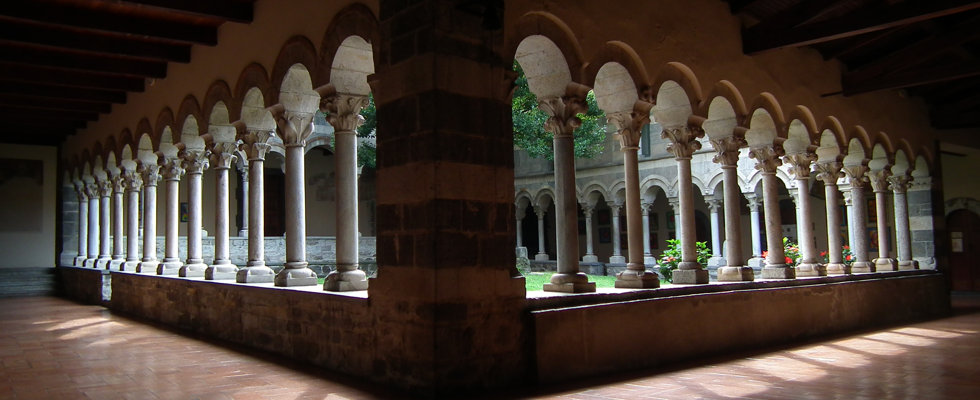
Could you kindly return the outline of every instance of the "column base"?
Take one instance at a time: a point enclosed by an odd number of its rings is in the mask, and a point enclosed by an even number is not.
[[[208,266],[202,262],[197,260],[189,260],[186,264],[179,268],[178,275],[180,277],[204,277],[205,272]]]
[[[826,266],[822,264],[810,263],[800,263],[796,268],[796,277],[806,277],[827,276],[827,271]]]
[[[708,259],[707,267],[721,267],[726,265],[727,263],[726,259],[723,257],[712,257]]]
[[[841,263],[833,263],[825,265],[827,275],[842,275],[851,274],[851,266]]]
[[[582,261],[584,263],[597,263],[599,258],[595,255],[587,255],[583,256]]]
[[[765,265],[765,259],[760,257],[753,257],[747,260],[747,266],[756,269],[760,269],[764,267]]]
[[[86,258],[87,257],[81,256],[77,256],[74,258],[73,265],[74,266],[84,266],[84,265]]]
[[[83,266],[84,267],[88,268],[92,268],[96,267],[96,264],[98,260],[95,258],[89,258],[84,261]]]
[[[141,273],[156,273],[160,263],[158,260],[144,260],[137,264],[134,272]]]
[[[106,269],[121,271],[125,261],[124,259],[112,259]]]
[[[705,269],[701,268],[698,263],[698,269],[677,269],[672,272],[672,284],[705,284],[709,283],[709,272]]]
[[[746,282],[750,281],[754,281],[754,272],[751,267],[743,266],[722,266],[717,269],[717,280],[724,282],[738,282],[742,281]]]
[[[130,261],[126,261],[121,265],[119,270],[122,271],[133,271],[135,272],[140,262],[137,260],[132,260]]]
[[[790,267],[785,264],[778,264],[774,265],[766,265],[762,270],[762,279],[794,279],[796,276],[796,272],[794,268]]]
[[[614,284],[615,288],[634,289],[652,289],[659,288],[660,286],[659,276],[655,273],[647,272],[643,270],[628,269],[618,274]],[[634,263],[629,265],[642,268],[644,266],[636,266]]]
[[[876,268],[874,264],[870,262],[866,261],[857,261],[852,264],[851,269],[852,274],[861,273],[871,273],[876,272]]]
[[[368,289],[368,281],[365,273],[362,270],[356,269],[342,272],[333,271],[328,274],[325,279],[323,289],[327,291],[343,292],[348,291],[359,291]]]
[[[658,261],[657,260],[656,258],[651,255],[645,255],[644,258],[644,264],[648,266],[656,265]]]
[[[898,269],[901,270],[915,270],[919,269],[919,266],[918,261],[912,260],[906,260],[902,261],[898,261]]]
[[[231,280],[237,278],[238,267],[233,264],[220,264],[216,265],[212,265],[207,267],[204,272],[204,276],[206,280]]]
[[[609,259],[609,263],[614,264],[626,264],[627,261],[625,256],[611,256]]]
[[[596,292],[596,287],[594,282],[589,282],[587,277],[584,273],[569,274],[559,273],[552,275],[550,282],[543,285],[543,290],[551,292],[576,293]]]
[[[94,267],[100,269],[109,269],[110,262],[113,260],[107,256],[105,257],[101,257],[97,259],[95,264]]]
[[[889,258],[877,258],[873,260],[877,272],[886,272],[899,270],[895,259]]]
[[[238,270],[235,278],[237,283],[273,283],[275,276],[275,272],[261,261],[255,262],[250,261],[246,267]]]
[[[547,254],[537,253],[539,254],[535,254],[534,259],[536,261],[548,261],[549,259],[549,255]]]
[[[156,271],[156,275],[164,275],[171,276],[178,275],[180,270],[183,265],[183,262],[176,260],[168,260],[166,259],[158,265]]]
[[[243,229],[239,231],[238,234],[239,237],[248,237],[248,231],[247,229]]]
[[[285,287],[300,286],[312,286],[318,284],[318,279],[315,273],[307,267],[308,262],[287,262],[284,269],[279,272],[274,279],[275,286]]]

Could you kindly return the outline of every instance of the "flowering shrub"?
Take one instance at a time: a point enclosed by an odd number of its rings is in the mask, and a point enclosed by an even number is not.
[[[680,246],[680,240],[674,239],[667,239],[667,247],[661,255],[658,261],[659,269],[661,276],[668,282],[672,282],[672,272],[677,269],[678,265],[682,260],[682,256]],[[702,265],[706,265],[708,260],[712,255],[708,249],[706,242],[696,242],[697,254],[697,262]]]
[[[787,240],[789,239],[784,237],[782,241],[783,243],[785,260],[784,262],[789,266],[795,266],[799,263],[801,256],[800,251],[798,245]],[[768,257],[768,251],[763,251],[762,258],[767,259]]]
[[[847,265],[851,265],[854,261],[854,257],[848,245],[844,245],[842,248],[842,257],[843,263]],[[823,251],[819,254],[822,258],[824,263],[829,263],[829,256],[827,251]]]

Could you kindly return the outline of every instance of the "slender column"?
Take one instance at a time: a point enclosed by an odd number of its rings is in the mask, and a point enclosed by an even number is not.
[[[99,187],[99,225],[100,229],[99,242],[99,255],[96,264],[96,268],[108,268],[111,260],[111,243],[110,239],[111,223],[111,200],[113,189],[113,185],[107,177],[103,180],[98,180],[97,183]]]
[[[598,257],[594,254],[593,229],[592,215],[594,210],[593,206],[587,204],[583,204],[582,207],[586,225],[586,254],[582,260],[583,262],[592,263],[598,262]]]
[[[248,203],[249,211],[248,250],[248,261],[246,266],[238,271],[236,275],[236,283],[266,283],[273,282],[275,275],[274,271],[265,264],[264,245],[264,159],[271,146],[268,142],[273,135],[271,131],[249,129],[244,136],[241,148],[247,156],[250,170],[248,174],[250,186]]]
[[[202,236],[202,181],[203,171],[209,167],[209,150],[190,150],[184,149],[181,155],[188,180],[188,212],[187,235],[187,258],[184,265],[180,267],[178,274],[181,277],[203,277],[207,266],[203,261]]]
[[[876,212],[877,218],[878,250],[879,257],[873,260],[876,267],[876,271],[881,272],[894,271],[898,269],[897,264],[895,259],[891,258],[890,249],[888,221],[887,215],[888,179],[891,175],[889,167],[885,165],[884,169],[878,170],[872,170],[867,172],[872,189],[875,195]]]
[[[112,186],[113,190],[111,203],[112,215],[111,221],[112,227],[112,252],[111,259],[106,269],[119,269],[125,261],[123,234],[124,206],[123,208],[125,184],[122,175],[117,172],[112,178]]]
[[[801,257],[800,261],[796,268],[796,276],[827,276],[825,265],[820,264],[815,246],[810,198],[809,192],[811,164],[816,160],[816,155],[810,151],[801,153],[788,155],[783,158],[790,167],[789,172],[795,178],[797,186],[797,213],[799,242]]]
[[[285,161],[285,178],[286,262],[284,268],[276,275],[274,282],[276,286],[312,286],[318,283],[317,275],[309,268],[306,259],[305,174],[304,153],[306,142],[312,132],[313,110],[306,112],[287,109],[278,122],[283,141],[286,148]]]
[[[75,258],[73,266],[83,266],[87,257],[88,235],[88,200],[85,182],[79,180],[74,181],[78,202],[78,254]]]
[[[841,191],[844,202],[846,215],[846,224],[848,237],[848,241],[847,245],[852,249],[855,249],[854,240],[856,235],[855,232],[853,220],[854,213],[853,208],[853,204],[851,196],[851,186],[848,182],[838,186],[839,191]]]
[[[681,235],[681,231],[680,210],[679,200],[675,197],[668,200],[668,203],[672,210],[672,218],[674,222],[675,239],[680,240]]]
[[[551,276],[550,283],[544,285],[544,291],[574,292],[595,292],[595,284],[588,281],[587,276],[580,271],[578,253],[577,204],[575,182],[574,150],[573,133],[582,123],[577,114],[585,112],[587,108],[585,100],[589,89],[585,86],[569,82],[565,96],[549,98],[540,101],[539,106],[549,117],[545,123],[545,130],[553,135],[556,196],[555,200],[557,241],[557,273]]]
[[[165,222],[165,247],[164,258],[157,268],[156,273],[160,275],[178,275],[183,263],[179,257],[179,182],[185,171],[179,158],[167,158],[161,170],[166,187]]]
[[[157,183],[160,179],[160,166],[153,164],[140,163],[138,170],[143,181],[143,256],[141,261],[136,268],[136,272],[158,272],[157,268],[159,263],[156,256],[156,202],[157,196],[156,189]]]
[[[714,162],[720,164],[723,172],[723,176],[725,227],[725,251],[724,266],[719,267],[717,271],[717,280],[722,281],[754,281],[754,274],[753,269],[744,265],[742,252],[740,210],[740,199],[741,193],[738,185],[737,164],[740,155],[739,150],[747,144],[744,138],[737,136],[730,136],[725,138],[712,140],[712,146],[718,152],[713,158]],[[757,202],[754,213],[756,227],[758,226]],[[753,233],[755,237],[754,242],[758,242],[756,229]]]
[[[100,226],[100,219],[99,200],[100,196],[98,187],[96,181],[87,182],[86,186],[88,202],[88,215],[89,219],[88,226],[88,245],[87,258],[84,265],[87,267],[95,267],[99,252]]]
[[[710,231],[711,237],[712,257],[709,258],[708,263],[709,266],[716,267],[724,264],[725,262],[722,251],[721,228],[721,223],[719,211],[722,205],[722,201],[717,199],[709,199],[705,201],[709,209]]]
[[[363,123],[363,119],[358,113],[369,104],[367,96],[339,94],[337,95],[324,97],[322,109],[327,112],[328,122],[335,128],[336,194],[336,269],[327,275],[324,282],[324,291],[355,291],[368,289],[368,282],[365,272],[359,269],[358,207],[357,160],[357,144],[356,129]]]
[[[212,264],[205,269],[205,280],[226,280],[235,279],[238,269],[230,260],[229,199],[229,171],[235,159],[234,151],[237,144],[228,142],[214,144],[211,157],[211,162],[214,166],[215,174],[215,222],[214,245],[214,259]]]
[[[837,184],[838,179],[843,177],[841,170],[841,163],[837,161],[823,162],[815,164],[816,178],[824,182],[827,219],[828,245],[828,262],[825,267],[828,275],[839,275],[851,273],[850,265],[844,263],[842,252],[843,240],[841,236],[839,227],[841,223],[841,219],[839,203],[840,194]]]
[[[250,189],[249,184],[250,178],[249,169],[250,167],[247,161],[238,169],[241,180],[240,184],[242,195],[241,206],[239,210],[242,217],[242,224],[238,234],[238,236],[244,237],[248,236],[248,232],[250,223]]]
[[[696,235],[694,215],[694,207],[693,184],[691,173],[691,157],[693,153],[701,148],[701,143],[697,140],[705,134],[700,128],[694,127],[663,128],[662,137],[670,140],[667,150],[674,155],[678,165],[678,197],[680,212],[680,223],[677,227],[681,245],[682,255],[682,260],[678,265],[678,269],[673,272],[673,284],[703,284],[708,283],[709,279],[708,271],[697,261]]]
[[[844,165],[843,170],[849,179],[852,206],[848,211],[853,213],[849,215],[851,220],[851,236],[853,241],[852,250],[855,260],[852,266],[852,273],[867,273],[876,271],[875,264],[869,261],[868,248],[868,236],[865,234],[864,229],[867,219],[867,211],[864,190],[867,180],[866,173],[869,168],[865,165]]]
[[[515,205],[516,231],[516,247],[520,248],[525,246],[524,245],[522,227],[522,222],[525,216],[525,210]]]
[[[649,218],[649,212],[653,205],[650,203],[642,203],[641,206],[642,218],[643,240],[644,264],[649,265],[656,264],[656,261],[653,256],[651,246],[651,238]]]
[[[622,205],[612,202],[607,203],[611,211],[612,227],[612,240],[613,250],[612,255],[609,260],[610,263],[619,264],[626,263],[626,258],[621,255],[621,244],[619,234],[621,228],[619,220],[620,212]]]
[[[769,146],[753,148],[749,153],[750,157],[756,159],[756,168],[762,172],[763,194],[763,204],[765,215],[768,256],[765,261],[766,263],[762,270],[762,277],[766,279],[795,279],[795,269],[786,263],[782,241],[780,212],[779,208],[777,183],[775,173],[778,166],[782,163],[779,158],[782,154],[782,147],[774,144]]]
[[[120,271],[134,271],[139,263],[139,227],[140,223],[139,208],[139,193],[142,187],[142,178],[134,168],[130,170],[123,170],[122,175],[126,198],[126,232],[127,245],[125,262],[119,267]]]
[[[761,205],[761,202],[757,194],[753,193],[745,196],[748,202],[748,206],[750,210],[750,224],[752,247],[753,259],[760,259],[762,251],[761,240],[761,233],[760,214],[759,209]],[[752,261],[751,259],[750,259],[750,266]]]
[[[893,192],[893,198],[895,219],[896,241],[898,261],[898,270],[907,270],[918,269],[918,262],[912,260],[911,249],[911,239],[909,221],[907,197],[906,193],[910,186],[911,176],[904,174],[899,175],[894,175],[888,178],[890,184],[889,187]]]
[[[545,235],[545,225],[544,221],[546,208],[541,205],[534,205],[534,211],[537,218],[538,246],[538,252],[534,258],[537,261],[545,261],[549,260],[549,256],[546,250]]]

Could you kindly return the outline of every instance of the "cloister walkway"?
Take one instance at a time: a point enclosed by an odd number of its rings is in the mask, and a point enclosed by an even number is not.
[[[315,372],[307,366],[236,347],[223,346],[113,314],[102,307],[80,305],[57,297],[0,299],[0,399],[319,399],[398,398],[402,395],[334,374]],[[852,334],[799,345],[733,355],[665,369],[649,370],[583,381],[493,394],[487,398],[572,398],[583,399],[684,398],[844,398],[851,399],[922,398],[974,398],[980,390],[980,295],[953,295],[955,315],[943,319]],[[649,338],[650,345],[668,345]]]

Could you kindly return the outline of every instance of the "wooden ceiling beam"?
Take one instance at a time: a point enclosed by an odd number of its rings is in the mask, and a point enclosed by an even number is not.
[[[71,111],[97,113],[107,113],[111,111],[111,103],[102,103],[52,98],[39,97],[20,95],[4,93],[0,93],[0,106],[5,107],[22,107],[39,109]]]
[[[759,0],[728,0],[729,5],[732,13],[734,14],[740,12],[746,8],[757,2]]]
[[[743,33],[743,47],[745,53],[750,54],[782,48],[806,46],[909,24],[980,8],[980,0],[934,0],[932,1],[909,1],[893,6],[849,14],[843,17],[786,30],[757,30],[750,28]]]
[[[124,4],[130,4],[138,6],[147,6],[180,12],[193,15],[216,18],[228,21],[244,23],[249,23],[253,21],[253,4],[250,2],[213,0],[208,1],[194,0],[121,0],[120,2]]]
[[[119,54],[139,58],[162,61],[188,63],[190,59],[190,45],[155,42],[149,42],[111,35],[100,34],[72,29],[59,29],[54,27],[16,21],[7,21],[0,25],[0,38],[10,41],[65,48],[73,50],[115,55]]]
[[[167,63],[159,61],[150,61],[91,55],[77,52],[63,51],[59,49],[36,46],[24,45],[0,41],[0,62],[32,64],[76,70],[111,73],[141,77],[161,78],[166,77]]]
[[[0,93],[15,94],[40,97],[47,97],[57,99],[71,99],[99,103],[125,103],[127,96],[126,92],[92,89],[75,88],[34,83],[25,83],[0,80]]]
[[[44,110],[32,108],[7,106],[0,110],[0,119],[7,121],[11,119],[26,119],[30,120],[39,119],[54,121],[67,121],[71,122],[80,121],[94,121],[98,119],[99,113],[93,113],[73,111],[55,110]]]
[[[127,91],[134,92],[142,92],[145,88],[145,79],[138,77],[104,74],[73,70],[69,70],[22,64],[0,63],[0,76],[12,81],[41,83],[77,87]]]
[[[976,76],[980,76],[980,62],[976,61],[936,65],[924,65],[917,68],[909,69],[892,74],[861,81],[847,80],[842,80],[843,95],[847,96],[879,90],[890,89],[897,89]]]
[[[75,128],[52,128],[26,131],[15,127],[8,127],[4,126],[0,128],[0,142],[12,144],[48,146],[57,146],[68,136],[74,134],[76,130]]]

